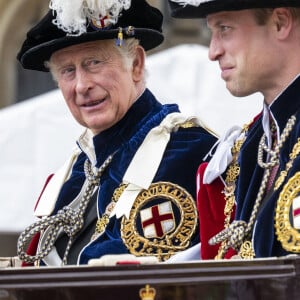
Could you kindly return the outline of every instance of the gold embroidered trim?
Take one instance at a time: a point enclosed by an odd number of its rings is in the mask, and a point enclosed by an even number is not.
[[[277,204],[275,216],[275,226],[276,232],[278,239],[281,243],[283,248],[288,251],[296,253],[300,253],[300,234],[292,225],[290,221],[290,213],[292,204],[294,199],[299,195],[300,189],[300,172],[297,172],[294,176],[289,179],[287,183],[283,188],[280,194]]]
[[[224,229],[228,228],[230,224],[231,216],[234,207],[235,201],[235,196],[234,194],[236,186],[236,180],[239,175],[240,169],[238,162],[238,156],[241,148],[245,140],[245,135],[249,128],[249,124],[244,126],[243,130],[244,136],[243,138],[236,141],[232,149],[232,153],[233,159],[226,172],[226,176],[225,180],[226,184],[223,191],[225,199],[224,216],[225,214],[224,225]],[[226,240],[221,243],[217,255],[215,256],[215,260],[224,258],[225,254],[226,244]]]
[[[96,239],[97,238],[102,234],[103,234],[109,221],[110,215],[116,204],[116,203],[120,197],[124,190],[127,186],[127,184],[120,184],[120,186],[114,191],[111,202],[107,206],[105,211],[101,218],[98,219],[96,223],[95,231],[91,238],[91,241]]]
[[[197,127],[201,127],[207,131],[211,134],[216,137],[218,137],[218,134],[215,132],[205,124],[204,123],[202,120],[198,119],[199,123],[198,125],[196,122],[195,122],[191,120],[189,121],[187,121],[179,125],[179,128],[188,128]]]
[[[286,166],[285,170],[281,171],[279,176],[275,183],[274,190],[277,190],[281,185],[284,181],[289,171],[292,166],[295,159],[299,154],[300,152],[300,138],[298,138],[298,140],[296,144],[294,146],[291,153],[289,154],[290,158]]]
[[[244,241],[240,248],[239,254],[238,254],[240,258],[245,259],[253,259],[255,257],[255,253],[252,244],[252,242],[248,241]]]
[[[199,127],[199,125],[192,121],[187,121],[179,125],[180,128],[186,128]]]

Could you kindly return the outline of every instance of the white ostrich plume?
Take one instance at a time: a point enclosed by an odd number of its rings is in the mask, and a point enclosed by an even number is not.
[[[190,5],[197,7],[202,3],[209,2],[213,0],[171,0],[171,1],[179,4],[183,6]]]
[[[87,19],[94,19],[98,20],[100,16],[101,17],[109,16],[110,23],[114,24],[117,23],[120,14],[122,10],[130,8],[131,4],[131,0],[50,0],[49,8],[56,12],[56,18],[52,21],[58,28],[64,31],[69,35],[80,35],[86,32],[87,24]]]

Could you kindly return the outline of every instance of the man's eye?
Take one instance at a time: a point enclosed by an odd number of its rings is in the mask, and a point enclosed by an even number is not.
[[[227,33],[230,29],[231,31],[231,27],[226,25],[222,25],[221,27],[220,25],[220,32],[223,33]]]
[[[72,73],[74,70],[74,68],[72,67],[68,67],[66,68],[65,68],[61,70],[61,74],[64,75]]]
[[[98,60],[93,60],[92,59],[91,64],[94,65],[100,64],[100,61]]]
[[[229,26],[224,25],[220,26],[221,33],[222,32],[226,32],[231,28]]]
[[[101,63],[100,60],[92,59],[94,60],[91,60],[87,61],[86,65],[89,67],[91,67],[99,65]]]
[[[64,79],[68,79],[72,77],[75,71],[75,68],[73,67],[68,67],[61,69],[59,72],[59,76]]]

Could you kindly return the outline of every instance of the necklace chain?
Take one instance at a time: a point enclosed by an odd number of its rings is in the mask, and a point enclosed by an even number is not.
[[[264,169],[273,167],[279,163],[279,154],[280,150],[285,142],[296,121],[296,117],[295,116],[291,116],[291,117],[288,121],[281,135],[277,144],[276,145],[274,150],[268,148],[266,144],[266,134],[264,133],[260,141],[258,149],[258,154],[257,161],[260,167],[264,168]],[[268,153],[269,154],[268,161],[269,162],[264,162],[263,159],[263,155],[264,151]]]
[[[67,205],[60,210],[55,215],[46,217],[34,223],[26,228],[21,234],[18,240],[17,247],[18,248],[17,252],[20,259],[27,263],[33,263],[39,261],[49,254],[53,247],[61,228],[67,234],[69,238],[62,262],[64,266],[67,262],[67,258],[75,236],[81,229],[84,223],[84,214],[90,200],[91,199],[96,187],[100,185],[100,178],[104,171],[110,163],[114,155],[110,155],[104,162],[94,173],[90,161],[87,159],[84,164],[84,170],[87,182],[87,186],[81,200],[77,211]],[[47,228],[48,233],[42,248],[34,255],[28,255],[25,250],[25,245],[27,245],[34,235],[40,232],[44,232]]]

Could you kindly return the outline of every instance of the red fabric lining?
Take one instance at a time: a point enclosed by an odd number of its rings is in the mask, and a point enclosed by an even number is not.
[[[40,235],[40,233],[36,233],[33,237],[26,251],[26,255],[27,254],[32,256],[36,254],[37,249],[39,241]],[[27,263],[23,261],[21,265],[23,267],[29,266],[33,266],[33,263]]]
[[[41,197],[43,194],[48,184],[54,175],[55,174],[52,174],[48,176],[41,192],[35,205],[34,210],[35,211],[41,198]]]
[[[204,172],[208,163],[202,163],[199,167],[197,173],[197,177],[201,181],[197,184],[200,188],[197,194],[197,201],[200,229],[201,251],[201,255],[202,259],[213,259],[216,255],[218,251],[220,245],[209,245],[208,243],[209,239],[224,229],[224,221],[225,217],[224,214],[225,200],[223,192],[224,186],[223,181],[219,178],[215,179],[211,184],[203,184],[203,178]],[[228,258],[233,255],[232,251],[228,251]],[[232,215],[232,220],[236,210],[234,208]]]
[[[30,242],[26,251],[26,255],[27,254],[31,256],[35,255],[37,250],[38,245],[40,236],[40,234],[39,232],[35,234]],[[52,174],[48,176],[41,192],[35,205],[34,209],[35,211],[37,207],[42,195],[43,195],[44,191],[46,187],[50,181],[54,174]],[[31,263],[27,263],[23,261],[21,265],[23,267],[29,266],[33,266],[35,264]]]

